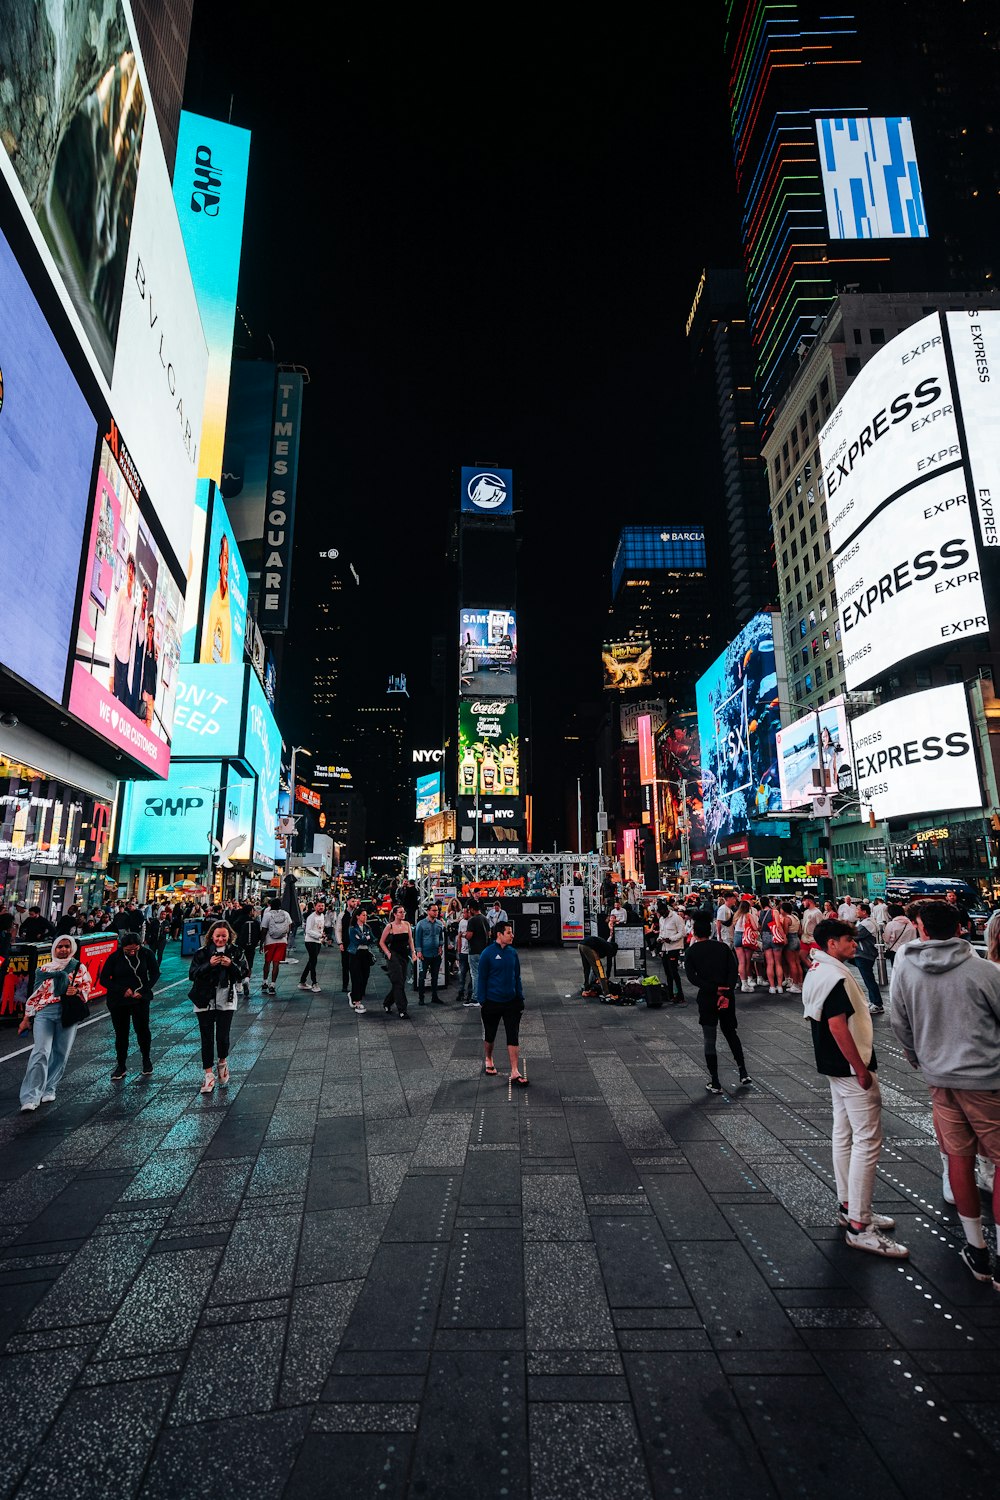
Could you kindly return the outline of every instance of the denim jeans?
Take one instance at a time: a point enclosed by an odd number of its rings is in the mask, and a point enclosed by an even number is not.
[[[424,1000],[426,977],[430,977],[432,999],[436,999],[438,992],[438,980],[441,963],[441,957],[438,953],[431,956],[418,954],[419,963],[417,988],[420,999]]]
[[[879,989],[874,977],[874,960],[855,956],[853,962],[865,985],[871,1005],[877,1007],[883,1006],[883,1001]]]
[[[63,1074],[75,1040],[77,1026],[64,1028],[61,1019],[61,1005],[55,1004],[44,1008],[34,1018],[32,1023],[33,1043],[20,1093],[20,1105],[38,1104],[43,1094],[54,1094]]]
[[[478,1003],[478,977],[481,954],[472,953],[470,952],[468,956],[471,978],[471,998]]]
[[[458,966],[459,980],[458,999],[464,1000],[471,983],[471,973],[469,957],[465,952],[458,955]]]

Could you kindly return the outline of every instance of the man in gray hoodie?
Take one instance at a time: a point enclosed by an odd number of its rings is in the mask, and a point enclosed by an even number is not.
[[[935,1130],[943,1154],[947,1155],[951,1185],[967,1242],[960,1253],[965,1264],[978,1281],[991,1281],[1000,1290],[1000,1272],[994,1272],[983,1232],[980,1197],[975,1175],[977,1151],[1000,1165],[1000,967],[979,957],[958,932],[962,913],[944,902],[927,901],[917,907],[918,942],[908,942],[899,952],[893,966],[890,994],[892,1028],[913,1067],[919,1067],[930,1090]],[[996,1176],[993,1197],[994,1219],[1000,1223],[1000,1178]]]

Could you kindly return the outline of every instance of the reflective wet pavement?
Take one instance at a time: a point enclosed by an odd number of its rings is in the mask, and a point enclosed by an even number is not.
[[[881,1018],[876,1022],[886,1130],[877,1205],[895,1216],[913,1258],[897,1265],[848,1251],[834,1223],[828,1087],[815,1073],[798,996],[745,999],[739,1021],[754,1089],[708,1097],[695,1009],[616,1009],[576,997],[580,966],[573,955],[545,950],[521,953],[529,1007],[521,1030],[531,1087],[509,1098],[506,1079],[483,1076],[477,1014],[453,1003],[386,1019],[377,1003],[357,1019],[338,990],[339,958],[321,958],[321,996],[297,991],[298,969],[286,965],[277,1001],[256,997],[236,1016],[231,1086],[201,1099],[197,1035],[179,959],[169,953],[154,1022],[155,1077],[111,1085],[112,1034],[104,1018],[80,1032],[58,1104],[22,1118],[16,1108],[24,1057],[0,1060],[0,1374],[4,1416],[0,1493],[24,1496],[464,1496],[819,1496],[875,1487],[881,1496],[970,1495],[989,1487],[1000,1447],[1000,1295],[974,1282],[958,1261],[958,1222],[944,1204],[926,1095]],[[722,1043],[722,1082],[736,1078]]]

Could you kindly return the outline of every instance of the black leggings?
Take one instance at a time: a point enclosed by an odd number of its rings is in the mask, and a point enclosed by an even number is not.
[[[149,1061],[151,1042],[151,1034],[149,1022],[150,1004],[147,999],[108,1007],[114,1030],[116,1046],[116,1059],[119,1068],[124,1068],[129,1050],[129,1040],[130,1026],[134,1026],[135,1033],[144,1065]]]
[[[316,966],[318,955],[323,944],[317,942],[307,941],[305,945],[308,957],[305,968],[300,979],[301,985],[309,982],[310,971],[312,976],[311,982],[314,986],[318,983]]]
[[[366,952],[358,952],[350,955],[350,977],[351,983],[350,996],[353,1003],[358,1003],[363,1000],[372,966],[371,955]]]
[[[718,1023],[701,1023],[704,1035],[704,1048],[706,1061],[712,1082],[718,1085],[719,1081],[716,1045],[717,1029],[722,1031],[742,1078],[746,1073],[744,1054],[737,1032],[737,1020],[735,1014],[720,1013]]]
[[[230,1035],[234,1010],[210,1010],[198,1013],[198,1018],[201,1037],[201,1054],[203,1067],[207,1070],[212,1068],[217,1054],[219,1062],[227,1059],[230,1043]]]
[[[407,1015],[408,999],[406,985],[406,978],[407,958],[394,954],[388,959],[387,970],[391,988],[390,992],[383,1003],[386,1010],[390,1010],[395,1003],[400,1015]]]

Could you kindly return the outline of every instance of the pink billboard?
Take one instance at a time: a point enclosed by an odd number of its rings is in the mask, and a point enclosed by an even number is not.
[[[142,483],[114,423],[103,441],[68,705],[71,712],[126,755],[160,777],[167,777],[176,696],[183,600],[181,592],[139,507]]]

